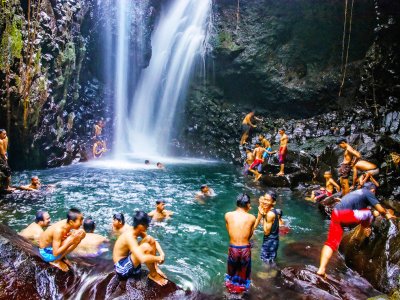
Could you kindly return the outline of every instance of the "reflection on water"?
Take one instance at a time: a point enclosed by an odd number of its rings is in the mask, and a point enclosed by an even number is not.
[[[181,164],[169,164],[166,171],[154,169],[136,168],[108,168],[104,165],[100,167],[87,164],[30,172],[15,173],[12,180],[16,184],[27,184],[31,175],[38,175],[44,184],[53,184],[57,187],[52,193],[26,194],[16,200],[0,199],[0,219],[16,230],[20,230],[32,221],[36,210],[47,209],[50,213],[53,221],[63,218],[67,209],[71,207],[79,207],[86,216],[91,216],[97,223],[97,232],[108,236],[114,212],[125,212],[127,219],[127,223],[131,223],[131,215],[136,210],[152,211],[156,200],[161,198],[167,201],[166,209],[175,213],[171,219],[163,223],[154,223],[148,231],[158,239],[164,250],[167,258],[163,267],[164,272],[181,287],[199,290],[209,293],[223,293],[223,279],[226,267],[228,239],[225,228],[224,213],[235,208],[235,200],[238,193],[245,191],[253,197],[252,213],[257,214],[257,200],[254,196],[259,196],[264,190],[257,185],[244,185],[244,179],[233,166],[221,163]],[[313,241],[323,244],[327,224],[313,205],[298,198],[288,190],[279,190],[278,208],[283,208],[284,218],[291,228],[290,233],[281,238],[281,244],[278,256],[278,264],[282,266],[288,263],[302,263],[286,255],[284,250],[296,241]],[[259,257],[259,251],[262,240],[261,226],[255,233],[253,253],[253,277],[261,279],[267,276]],[[205,182],[216,191],[217,195],[203,203],[197,202],[193,196]],[[316,260],[307,263],[318,264]]]

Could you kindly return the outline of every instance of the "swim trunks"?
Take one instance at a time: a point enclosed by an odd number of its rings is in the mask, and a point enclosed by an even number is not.
[[[342,163],[339,168],[338,171],[339,174],[341,178],[346,178],[344,179],[348,178],[352,169],[351,165],[346,163]]]
[[[126,279],[130,277],[133,277],[140,274],[141,270],[141,264],[140,264],[136,267],[134,267],[134,263],[132,262],[130,254],[127,257],[123,258],[116,263],[114,265],[114,269],[117,275],[118,275],[124,279]]]
[[[280,147],[278,155],[279,162],[280,164],[284,164],[286,160],[287,152],[287,147]]]
[[[255,159],[253,163],[251,165],[249,169],[253,169],[260,164],[262,164],[263,161],[260,159]]]
[[[53,262],[60,259],[61,255],[58,255],[57,257],[53,255],[53,248],[51,247],[47,247],[45,248],[39,248],[39,253],[42,259],[46,262]]]
[[[331,221],[330,225],[327,239],[325,245],[330,247],[334,251],[338,250],[343,234],[343,225],[360,224],[364,227],[368,227],[371,223],[373,218],[372,212],[368,209],[356,210],[348,210],[350,209],[340,210],[334,209],[331,216]]]
[[[244,133],[245,132],[250,132],[250,131],[252,128],[253,127],[247,124],[242,124],[241,127]]]
[[[326,198],[327,197],[333,196],[331,195],[333,194],[325,189],[318,189],[320,190],[315,190],[314,193],[315,199],[316,201],[320,201]]]
[[[240,293],[245,291],[249,289],[251,281],[250,279],[251,271],[251,246],[249,245],[241,246],[229,245],[227,266],[227,273],[225,276],[225,285],[230,293]]]

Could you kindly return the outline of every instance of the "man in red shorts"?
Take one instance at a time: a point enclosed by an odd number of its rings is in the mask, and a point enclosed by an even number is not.
[[[284,167],[286,159],[287,151],[288,140],[288,136],[286,134],[284,129],[280,129],[279,131],[280,137],[281,135],[280,142],[280,146],[278,154],[280,166],[280,172],[276,175],[279,176],[283,176],[284,174]]]
[[[322,249],[319,268],[317,274],[326,277],[326,267],[334,251],[338,250],[343,234],[343,226],[351,224],[361,224],[364,228],[368,228],[372,222],[373,216],[372,211],[367,207],[374,207],[380,214],[385,216],[388,220],[396,217],[389,212],[389,211],[382,207],[375,195],[376,187],[373,183],[367,182],[363,188],[352,192],[343,197],[341,201],[334,209],[331,216],[331,220],[327,240]]]
[[[258,172],[258,165],[262,164],[264,160],[263,157],[264,152],[266,151],[265,148],[261,147],[260,142],[256,142],[255,146],[256,146],[253,152],[254,160],[252,164],[250,166],[248,171],[254,174],[255,176],[255,181],[257,181],[261,178],[262,174]]]

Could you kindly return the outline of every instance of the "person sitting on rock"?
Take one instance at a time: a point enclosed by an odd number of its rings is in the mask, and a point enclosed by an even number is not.
[[[162,220],[170,218],[173,214],[173,212],[166,210],[165,209],[165,201],[163,200],[157,200],[156,203],[156,209],[150,212],[148,215],[150,217],[154,220],[157,221],[162,221]]]
[[[117,237],[121,235],[123,233],[131,227],[127,224],[125,224],[125,218],[123,213],[117,213],[113,215],[112,231],[112,235],[117,236]]]
[[[379,174],[379,168],[374,164],[365,160],[363,160],[359,158],[360,159],[356,159],[353,163],[353,184],[351,188],[352,190],[356,187],[358,176],[358,171],[364,171],[363,175],[365,175],[363,179],[366,182],[371,176],[375,176]]]
[[[227,212],[225,215],[225,220],[230,242],[228,253],[227,269],[227,273],[225,277],[225,285],[230,293],[241,293],[246,291],[250,288],[251,280],[251,250],[250,239],[253,235],[256,218],[251,214],[247,212],[251,209],[250,202],[250,197],[246,194],[240,194],[237,198],[236,205],[237,207],[235,211]]]
[[[95,257],[99,256],[108,250],[108,246],[109,240],[105,237],[95,233],[94,232],[96,225],[94,221],[90,216],[84,220],[83,224],[83,228],[86,234],[86,235],[72,253],[77,256],[84,257]]]
[[[337,145],[341,148],[345,150],[344,154],[344,158],[338,170],[338,172],[340,176],[340,182],[342,191],[342,195],[344,196],[349,193],[350,189],[349,182],[349,178],[352,167],[353,164],[356,159],[360,159],[361,157],[360,153],[351,147],[344,138],[340,138],[337,142]]]
[[[371,173],[365,172],[367,173],[362,174],[358,179],[358,186],[357,188],[359,189],[363,187],[365,183],[369,182],[373,183],[376,187],[379,187],[380,185],[376,179],[375,179]]]
[[[261,145],[265,150],[265,151],[263,154],[263,164],[259,165],[258,171],[261,172],[263,167],[264,167],[269,160],[270,156],[278,152],[276,151],[272,151],[271,145],[269,141],[262,135],[260,135],[259,138]]]
[[[254,225],[254,229],[256,229],[262,219],[263,221],[263,225],[264,235],[263,242],[261,250],[261,258],[265,263],[270,264],[274,264],[276,258],[279,245],[279,218],[278,213],[274,207],[276,203],[276,194],[271,191],[266,193],[263,197],[260,197],[260,203],[257,217],[256,221]]]
[[[337,192],[340,192],[340,187],[335,181],[332,177],[332,173],[330,171],[326,171],[324,174],[325,182],[325,188],[322,187],[318,190],[312,191],[311,196],[311,200],[314,201],[320,201],[327,197],[329,197],[333,195],[334,191],[335,188]]]
[[[36,213],[35,220],[34,222],[20,232],[19,234],[30,241],[35,245],[39,245],[39,239],[41,235],[44,231],[44,228],[48,227],[50,225],[51,219],[49,213],[46,211],[41,210]]]
[[[253,153],[250,148],[246,147],[245,149],[246,153],[246,159],[244,165],[243,175],[248,175],[249,168],[254,161],[254,157]]]
[[[92,149],[93,157],[96,159],[102,157],[102,156],[107,150],[104,142],[100,140],[97,140],[94,144]]]
[[[253,118],[258,121],[262,121],[263,120],[254,116],[255,112],[253,111],[252,111],[246,115],[242,122],[242,127],[243,133],[241,138],[240,145],[241,146],[247,142],[247,140],[251,134],[253,128],[254,128],[258,127],[252,123],[252,120]]]
[[[254,152],[253,150],[253,155],[255,158],[255,159],[249,168],[249,172],[253,173],[255,176],[255,180],[253,181],[257,181],[261,178],[262,174],[260,173],[259,173],[258,169],[259,168],[255,169],[259,165],[263,163],[263,155],[265,151],[265,149],[261,147],[260,142],[256,142]]]
[[[67,218],[56,223],[47,228],[41,235],[39,241],[39,254],[43,260],[55,266],[65,272],[69,271],[70,262],[66,259],[66,255],[72,252],[79,244],[85,236],[84,230],[80,229],[83,219],[83,215],[78,209],[72,208],[67,212]]]
[[[195,197],[198,199],[203,199],[215,196],[215,192],[214,191],[211,187],[210,189],[207,184],[202,184],[200,188],[200,191],[196,193]]]
[[[20,185],[19,189],[29,191],[35,191],[40,189],[41,187],[41,183],[38,177],[39,176],[35,176],[31,177],[31,183],[29,185],[21,186]]]
[[[280,165],[280,172],[275,175],[279,176],[284,176],[284,170],[288,148],[287,150],[289,139],[285,132],[285,128],[284,130],[283,128],[279,130],[280,138],[280,146],[278,154],[279,163]]]
[[[317,274],[326,277],[326,268],[333,252],[337,250],[340,244],[344,232],[343,227],[344,226],[352,224],[361,224],[367,237],[371,232],[370,225],[374,215],[368,207],[372,207],[376,209],[378,213],[385,216],[388,220],[396,217],[388,210],[382,207],[375,195],[376,191],[376,186],[369,182],[365,184],[363,188],[349,193],[341,199],[340,203],[336,205],[331,215],[331,220],[327,239],[322,249],[319,268]]]
[[[146,233],[150,223],[150,218],[144,211],[137,211],[133,218],[133,227],[131,227],[120,236],[117,240],[114,247],[113,252],[114,269],[116,274],[122,279],[126,279],[137,276],[141,273],[141,264],[144,262],[149,270],[148,278],[153,281],[162,286],[166,285],[168,282],[164,273],[159,268],[158,264],[162,264],[165,259],[165,255],[160,245],[154,238]],[[155,256],[158,251],[159,256]],[[141,238],[140,242],[137,240]]]

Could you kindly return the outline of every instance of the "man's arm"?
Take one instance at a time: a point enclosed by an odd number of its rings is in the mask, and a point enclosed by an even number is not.
[[[260,212],[258,212],[258,214],[254,224],[254,230],[257,228],[262,218],[262,216]]]
[[[52,247],[53,249],[53,255],[56,256],[63,255],[68,248],[79,238],[77,235],[71,235],[64,240],[64,244],[62,246],[62,231],[59,229],[54,232],[53,237]]]
[[[162,264],[164,262],[165,258],[165,254],[162,249],[159,243],[157,242],[159,241],[155,241],[156,245],[156,249],[162,259],[162,262],[159,263]]]
[[[386,208],[383,208],[381,204],[376,204],[374,207],[380,214],[385,216],[387,220],[391,219],[395,219],[397,217],[395,216],[393,214],[392,215],[390,211],[385,209]]]
[[[148,213],[148,215],[149,217],[153,217],[155,212],[154,210]]]
[[[353,182],[352,187],[355,188],[356,186],[357,181],[358,177],[358,170],[355,165],[354,167],[353,165]]]
[[[252,215],[251,214],[252,222],[252,224],[251,224],[250,228],[249,241],[253,235],[255,230],[255,226],[256,218]]]
[[[346,150],[353,156],[357,158],[361,158],[361,154],[350,146],[348,145]]]
[[[29,187],[31,186],[27,185],[25,186],[20,186],[19,189],[29,191],[35,191],[35,189]]]
[[[136,239],[130,236],[127,236],[129,249],[132,254],[141,262],[139,263],[160,263],[163,261],[160,256],[157,256],[143,253],[136,240]]]
[[[264,226],[263,227],[264,231],[264,235],[269,235],[271,231],[272,227],[274,221],[276,216],[275,215],[273,212],[268,212],[266,219],[264,222]]]
[[[337,192],[340,192],[341,188],[340,187],[336,182],[336,181],[331,178],[330,178],[329,182],[336,188]]]

